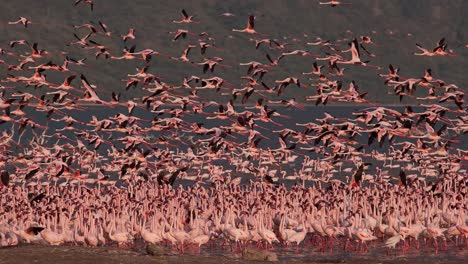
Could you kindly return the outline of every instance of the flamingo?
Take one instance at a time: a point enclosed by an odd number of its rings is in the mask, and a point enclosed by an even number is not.
[[[89,246],[93,247],[97,247],[99,244],[99,240],[97,235],[95,226],[93,225],[90,226],[86,224],[84,232],[85,243]],[[91,220],[91,223],[94,224],[93,222],[95,221]]]
[[[361,251],[363,250],[363,246],[365,246],[368,251],[369,249],[366,242],[376,240],[377,238],[377,237],[373,235],[371,231],[367,229],[360,228],[354,233],[354,237],[358,239],[360,241],[361,247]]]
[[[266,241],[271,247],[273,242],[280,242],[273,231],[270,230],[265,227],[263,218],[260,218],[259,221],[260,221],[259,226],[259,234],[261,238],[265,241]]]
[[[135,37],[135,30],[134,28],[130,28],[128,33],[125,35],[121,35],[121,39],[122,38],[124,42],[128,40],[129,39],[133,39],[134,41]]]
[[[251,34],[258,34],[258,32],[254,30],[255,20],[255,16],[251,15],[250,15],[247,21],[247,25],[245,29],[239,30],[241,29],[232,29],[232,31],[237,32],[241,32]]]
[[[42,237],[38,234],[44,229],[43,227],[31,226],[29,228],[25,229],[13,229],[13,232],[18,236],[24,241],[27,243],[31,243],[31,242],[40,240],[41,238]]]
[[[10,22],[7,23],[11,25],[15,24],[19,24],[19,23],[23,24],[23,25],[26,29],[28,25],[33,23],[28,19],[24,17],[19,17],[19,20]],[[10,45],[11,47],[11,44]]]
[[[305,225],[305,223],[303,220],[302,226],[302,230],[294,233],[290,233],[288,236],[288,242],[292,243],[296,243],[296,250],[300,249],[299,248],[299,244],[304,241],[305,238],[308,232],[308,230]]]
[[[90,7],[91,11],[93,11],[94,3],[93,1],[95,0],[76,0],[74,4],[74,6],[76,6],[82,2],[84,4],[88,4]]]
[[[339,0],[332,0],[328,2],[319,2],[319,5],[331,5],[329,6],[333,7],[344,4],[350,4],[352,3],[337,1]]]
[[[53,246],[57,246],[63,244],[64,242],[64,235],[51,230],[50,219],[48,219],[47,226],[47,228],[46,228],[40,232],[41,237],[49,244]],[[57,226],[54,227],[57,228]]]
[[[117,219],[113,218],[110,220],[112,221],[110,224],[111,226],[109,230],[108,235],[110,239],[118,244],[118,247],[122,247],[123,246],[127,243],[129,242],[129,233],[126,231],[115,231],[116,225],[116,220]]]
[[[181,11],[182,15],[182,20],[178,21],[174,20],[171,22],[176,23],[194,23],[197,22],[192,19],[196,17],[194,16],[189,16],[185,10],[186,9],[182,9]]]
[[[156,244],[160,243],[163,239],[163,238],[160,233],[152,232],[146,229],[146,218],[145,218],[142,223],[139,227],[137,231],[139,231],[142,238],[148,243],[152,244]]]

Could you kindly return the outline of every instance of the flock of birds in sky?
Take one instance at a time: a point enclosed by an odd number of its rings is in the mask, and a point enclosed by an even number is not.
[[[114,244],[127,247],[138,241],[167,245],[178,251],[209,249],[208,244],[239,250],[246,247],[280,248],[294,245],[299,250],[352,250],[363,252],[382,247],[421,252],[425,250],[468,250],[468,226],[466,152],[462,141],[468,130],[463,88],[433,76],[431,69],[421,69],[421,76],[405,77],[395,65],[372,65],[373,49],[379,47],[369,35],[338,41],[327,40],[317,37],[316,41],[304,43],[304,49],[292,49],[280,39],[270,39],[255,28],[255,16],[249,15],[245,28],[233,29],[231,33],[245,38],[245,49],[267,49],[263,62],[227,62],[216,55],[219,48],[210,32],[195,33],[189,30],[192,23],[203,24],[203,18],[182,9],[180,19],[175,13],[173,22],[183,28],[171,33],[173,42],[186,42],[186,47],[179,56],[133,45],[139,34],[131,27],[127,34],[116,36],[111,26],[99,21],[73,26],[74,41],[64,44],[64,49],[80,49],[89,55],[81,59],[73,58],[66,52],[54,54],[32,39],[12,40],[7,47],[0,47],[0,65],[8,72],[0,81],[0,173],[0,246],[14,246],[23,243],[73,244],[91,246]],[[413,98],[418,105],[397,107],[386,107],[368,100],[355,81],[344,83],[345,67],[362,68],[379,76],[392,96]],[[110,99],[101,95],[102,88],[82,72],[93,59],[101,61],[117,60],[138,62],[141,66],[124,80],[121,88],[115,88]],[[168,83],[150,71],[149,63],[162,57],[178,64],[191,64],[194,71],[180,77],[180,83]],[[360,106],[359,110],[338,118],[325,111],[319,119],[312,117],[308,122],[284,125],[302,112],[328,110],[324,107],[303,106],[305,100],[319,106],[341,102]],[[275,76],[275,70],[294,56],[309,61],[312,67],[310,72],[297,72],[292,76],[269,81],[264,76]],[[457,57],[456,51],[448,49],[448,40],[442,38],[431,48],[416,44],[414,56]],[[237,67],[245,70],[241,88],[235,88],[232,81],[216,76],[218,67]],[[8,23],[12,27],[24,27],[25,33],[31,27],[39,26],[24,16]],[[118,52],[100,43],[105,41],[125,42],[124,52]],[[77,0],[74,8],[94,8],[94,0]],[[119,91],[131,94],[136,88],[145,96],[122,100]],[[229,96],[229,101],[203,100],[208,93]],[[64,83],[54,83],[48,80],[48,74],[59,74]],[[309,94],[303,99],[295,98],[296,89],[306,90]],[[333,7],[352,3],[328,1],[319,3]],[[192,52],[199,52],[202,60],[193,60]],[[63,56],[63,62],[50,60],[51,56]],[[98,112],[113,114],[100,118]],[[224,12],[223,17],[235,16]]]

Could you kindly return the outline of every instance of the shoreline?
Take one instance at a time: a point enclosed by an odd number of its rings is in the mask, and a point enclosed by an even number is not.
[[[162,263],[166,264],[175,263],[206,263],[211,264],[258,263],[262,261],[249,261],[242,259],[241,254],[235,252],[220,256],[218,255],[208,256],[188,253],[184,254],[169,253],[161,256],[152,256],[144,253],[144,248],[140,247],[136,249],[124,249],[113,247],[98,247],[94,248],[68,245],[56,246],[51,246],[40,244],[32,244],[13,247],[0,248],[0,264],[17,263],[27,263],[48,264],[52,263],[63,264],[120,263],[124,264],[137,263],[141,264],[152,263]],[[384,264],[397,263],[425,264],[434,263],[440,263],[457,264],[466,263],[468,256],[464,251],[458,251],[463,255],[449,255],[442,253],[435,255],[429,255],[413,256],[409,255],[383,256],[373,256],[357,255],[349,256],[326,254],[320,256],[288,257],[280,256],[278,263],[313,264],[337,263],[364,264],[374,264],[380,263]]]

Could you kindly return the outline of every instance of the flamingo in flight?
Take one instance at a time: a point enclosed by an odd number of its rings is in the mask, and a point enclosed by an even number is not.
[[[456,56],[455,54],[450,51],[446,51],[447,45],[446,43],[445,45],[445,38],[441,38],[437,43],[437,46],[430,51],[430,50],[427,49],[422,47],[420,44],[416,43],[416,47],[422,52],[418,53],[413,53],[414,55],[419,56],[430,56],[428,57],[435,56]]]
[[[112,33],[112,32],[109,31],[107,25],[103,23],[100,21],[98,21],[98,23],[102,29],[104,33],[104,35],[108,36],[110,37]]]
[[[24,17],[19,17],[19,20],[10,22],[7,23],[11,25],[15,24],[19,24],[19,23],[23,24],[23,25],[26,29],[28,25],[33,23],[31,21]]]
[[[121,39],[122,38],[124,42],[128,40],[126,39],[133,39],[134,41],[135,37],[135,32],[134,28],[130,28],[128,33],[125,35],[121,35]]]
[[[85,88],[87,92],[86,93],[86,97],[80,100],[92,102],[100,104],[108,105],[108,103],[100,99],[94,90],[94,89],[83,74],[82,73],[81,78],[82,84]]]
[[[246,28],[242,29],[232,29],[232,31],[237,32],[241,32],[251,34],[258,34],[258,32],[254,29],[255,23],[255,17],[254,15],[250,15],[247,21],[247,25]]]
[[[76,6],[82,2],[82,3],[90,5],[90,8],[92,12],[93,10],[94,3],[93,0],[77,0],[76,2],[75,0],[74,6]]]
[[[185,10],[186,9],[182,9],[181,11],[182,15],[182,20],[178,21],[174,20],[171,22],[176,23],[198,23],[192,19],[196,18],[194,17],[196,16],[189,16]]]
[[[368,64],[368,60],[363,62],[360,57],[359,46],[357,39],[356,38],[351,42],[348,44],[351,46],[349,50],[343,51],[342,52],[350,51],[352,56],[351,60],[345,61],[341,60],[337,60],[336,63],[339,64],[351,64],[360,65],[366,67],[373,67],[377,69],[378,69],[382,68],[379,66],[375,66]]]
[[[353,80],[345,90],[342,83],[357,76],[335,77],[344,73],[338,64],[369,66],[364,58],[375,56],[366,50],[367,45],[378,48],[368,36],[330,41],[315,37],[315,42],[288,36],[267,38],[245,35],[237,39],[254,53],[262,44],[269,54],[258,53],[266,63],[256,62],[241,50],[247,75],[230,74],[223,68],[221,77],[212,77],[215,66],[228,68],[239,62],[213,56],[217,50],[229,51],[228,41],[217,42],[209,27],[192,38],[195,29],[163,29],[159,33],[172,31],[174,42],[166,41],[170,49],[180,47],[182,55],[178,58],[152,50],[154,43],[142,41],[143,50],[137,52],[135,46],[127,48],[125,44],[135,37],[133,28],[126,36],[112,38],[107,26],[98,20],[77,26],[73,44],[64,50],[51,46],[50,54],[28,39],[10,41],[10,54],[0,48],[1,66],[10,70],[0,81],[12,86],[0,88],[0,247],[41,240],[53,245],[68,243],[87,246],[126,245],[144,240],[149,243],[169,242],[183,250],[187,244],[203,249],[203,244],[221,239],[240,247],[266,243],[271,247],[294,244],[299,245],[314,231],[312,242],[319,240],[322,248],[337,248],[335,242],[358,241],[362,252],[379,232],[385,236],[380,244],[391,248],[421,236],[431,240],[437,249],[437,241],[455,238],[453,249],[459,250],[458,240],[468,243],[466,196],[467,190],[464,161],[467,151],[453,144],[468,131],[463,89],[434,78],[429,68],[421,78],[399,77],[399,68],[388,65],[388,72],[378,72],[386,87],[401,97],[407,95],[417,100],[434,100],[432,105],[418,104],[418,108],[373,107],[379,102],[371,102]],[[100,89],[86,80],[87,72],[100,71],[96,63],[126,71],[124,64],[138,67],[136,73],[124,72],[126,88],[138,87],[135,92]],[[309,122],[297,123],[285,120],[296,114],[317,111],[302,107],[303,100],[325,105],[329,102],[344,102],[357,108],[356,103],[372,106],[356,113],[342,111],[343,117],[303,115]],[[151,56],[174,66],[171,76],[158,76],[152,73]],[[419,48],[429,56],[455,56],[442,38],[433,49]],[[261,35],[254,28],[255,16],[249,16],[246,28],[232,31]],[[303,74],[313,76],[310,83],[296,78],[302,71],[299,61],[313,67]],[[182,20],[167,24],[198,23],[182,9]],[[287,186],[278,181],[278,171],[282,180],[302,180],[302,185]],[[48,127],[38,124],[35,111],[44,113]],[[322,5],[336,6],[349,3],[333,0],[320,0]],[[19,91],[25,86],[35,86],[35,95]],[[29,23],[21,18],[13,22],[20,30]],[[86,58],[94,55],[113,59],[90,62]],[[422,98],[416,96],[416,89],[429,91],[429,96]],[[91,0],[72,0],[86,9]],[[192,75],[198,68],[203,68],[203,78]],[[305,50],[301,45],[311,46],[320,56]],[[327,71],[315,61],[328,60]],[[125,47],[123,54],[114,53],[119,44]],[[231,98],[226,104],[215,91]],[[62,67],[52,61],[58,57],[64,60]],[[98,82],[120,78],[111,74]],[[451,102],[458,106],[449,108],[438,104]],[[80,109],[97,116],[78,115]],[[141,119],[144,110],[153,120]],[[113,93],[108,101],[104,100],[104,92]],[[198,46],[201,54],[188,53]],[[385,93],[377,89],[377,97],[382,98]],[[250,101],[257,101],[253,106],[242,106]],[[79,55],[75,53],[75,45],[81,47]],[[249,177],[251,183],[239,185]],[[315,152],[312,158],[303,151]],[[179,180],[195,182],[182,185]],[[340,52],[352,54],[347,59]],[[381,145],[373,149],[373,141]],[[337,49],[345,44],[348,50]],[[189,43],[180,43],[184,37]],[[81,75],[80,83],[74,80]]]
[[[329,6],[334,7],[339,5],[348,4],[352,4],[348,2],[343,2],[336,0],[332,0],[328,2],[319,2],[319,5],[331,5]]]

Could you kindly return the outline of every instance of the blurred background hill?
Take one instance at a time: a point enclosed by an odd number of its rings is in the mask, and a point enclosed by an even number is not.
[[[377,57],[368,58],[371,64],[383,67],[382,73],[390,63],[401,68],[401,75],[407,77],[422,77],[426,68],[432,68],[434,77],[465,88],[468,81],[468,47],[468,0],[441,1],[437,0],[346,0],[352,4],[334,7],[318,5],[318,1],[302,0],[235,1],[231,0],[220,1],[212,0],[189,1],[119,0],[95,0],[94,12],[86,5],[73,6],[74,0],[17,0],[3,2],[0,11],[0,47],[7,51],[27,51],[26,47],[10,48],[7,43],[12,40],[25,39],[31,43],[37,42],[40,49],[45,49],[52,55],[43,61],[51,60],[60,65],[66,55],[78,59],[86,58],[87,67],[79,72],[85,74],[91,82],[97,84],[103,97],[108,97],[112,91],[121,91],[123,98],[131,98],[145,93],[139,88],[125,92],[125,83],[121,81],[127,78],[127,74],[136,72],[135,68],[144,66],[145,62],[95,59],[91,52],[75,46],[66,46],[74,40],[73,33],[81,37],[88,32],[84,29],[77,30],[73,26],[88,23],[98,25],[98,21],[105,23],[113,33],[110,38],[101,35],[91,37],[94,41],[109,46],[111,54],[120,56],[125,45],[120,36],[127,33],[130,28],[135,28],[136,40],[127,42],[127,46],[136,45],[136,50],[151,49],[179,57],[188,44],[198,44],[199,36],[190,35],[186,38],[173,42],[171,32],[182,28],[194,33],[206,32],[214,39],[217,49],[209,49],[207,57],[220,56],[230,68],[218,67],[214,73],[202,74],[202,67],[179,63],[161,56],[155,56],[151,62],[149,72],[162,77],[163,81],[175,85],[181,85],[183,77],[194,75],[206,77],[217,76],[224,78],[238,87],[242,87],[240,77],[246,74],[246,66],[239,66],[239,62],[257,61],[267,63],[266,53],[276,57],[279,53],[266,47],[255,49],[255,43],[248,40],[253,37],[231,31],[235,28],[244,28],[249,14],[256,15],[256,30],[269,38],[292,44],[287,49],[305,49],[315,54],[325,54],[326,48],[304,45],[319,38],[344,44],[341,48],[347,48],[347,42],[355,37],[371,36],[376,45],[368,47]],[[346,65],[346,75],[341,78],[345,83],[355,79],[362,91],[368,92],[367,100],[388,104],[399,103],[397,97],[386,94],[389,90],[373,69]],[[272,84],[274,80],[292,76],[298,77],[305,83],[309,82],[300,72],[310,71],[314,57],[288,57],[281,61],[275,72],[266,76],[265,82]],[[432,49],[443,36],[457,57],[418,57],[411,54],[416,51],[415,42]],[[182,7],[191,15],[196,15],[197,24],[174,24],[171,20],[180,20]],[[28,17],[33,23],[26,29],[19,25],[8,25],[7,21],[15,21],[20,16]],[[192,61],[201,61],[202,57],[198,49],[189,54]],[[63,81],[64,75],[50,74],[49,80],[58,83]],[[311,93],[303,89],[296,89],[293,94],[298,98]],[[3,64],[0,68],[0,78],[4,79],[7,73],[13,74]],[[219,97],[213,92],[203,92],[207,99]],[[16,59],[1,55],[2,59],[13,65]],[[235,15],[228,17],[220,15],[227,12]]]

